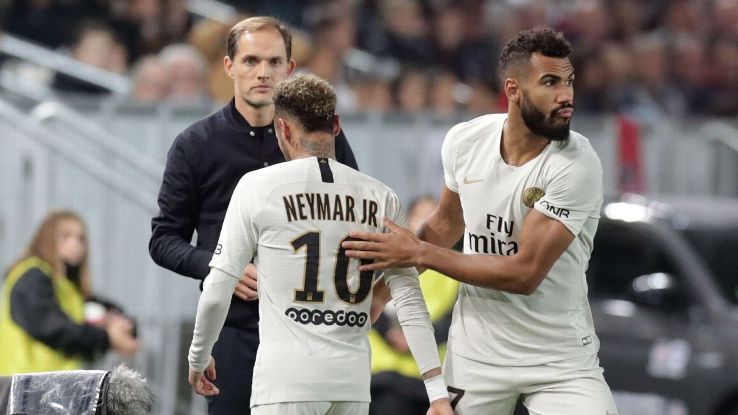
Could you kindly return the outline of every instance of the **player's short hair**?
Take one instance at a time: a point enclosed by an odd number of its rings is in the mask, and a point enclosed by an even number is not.
[[[275,87],[273,99],[275,107],[275,115],[287,114],[300,122],[306,132],[332,132],[336,105],[336,94],[334,88],[326,81],[317,76],[310,74],[301,74],[283,80]]]
[[[503,49],[499,60],[500,72],[504,79],[509,72],[529,62],[533,53],[540,53],[544,56],[558,58],[565,58],[570,54],[572,50],[571,46],[561,33],[545,27],[537,27],[518,32],[515,37],[509,40]]]
[[[228,34],[226,44],[227,56],[232,60],[238,52],[238,42],[244,33],[249,33],[272,28],[277,30],[283,38],[286,49],[287,60],[291,59],[292,39],[292,35],[286,24],[275,18],[267,16],[255,16],[240,21],[231,28]]]

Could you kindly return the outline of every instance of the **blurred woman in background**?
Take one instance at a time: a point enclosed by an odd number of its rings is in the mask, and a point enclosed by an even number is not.
[[[85,300],[91,296],[90,279],[88,269],[88,243],[84,223],[78,215],[69,211],[51,212],[44,220],[21,257],[10,269],[4,282],[0,306],[0,375],[35,372],[81,369],[83,359],[91,359],[102,354],[111,348],[123,356],[131,356],[138,350],[138,343],[133,335],[133,322],[116,311],[103,312],[93,321],[85,322]]]

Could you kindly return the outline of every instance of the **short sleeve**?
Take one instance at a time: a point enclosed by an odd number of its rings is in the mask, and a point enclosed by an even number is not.
[[[447,187],[453,192],[458,193],[459,188],[455,173],[457,149],[455,144],[456,140],[452,139],[456,128],[452,128],[446,135],[441,150],[441,154],[444,173],[444,180]]]
[[[407,227],[407,216],[397,195],[394,191],[390,190],[388,197],[385,211],[388,218],[398,225],[403,227]],[[384,228],[383,231],[387,231]]]
[[[391,191],[388,198],[386,212],[388,217],[395,223],[400,226],[407,228],[407,214],[402,206],[398,196],[392,191]],[[397,278],[410,277],[417,280],[418,274],[414,267],[408,268],[392,268],[384,270],[384,276],[385,280],[388,284]],[[384,229],[382,230],[386,232],[388,230]]]
[[[593,152],[581,153],[579,158],[571,160],[555,171],[551,180],[546,187],[544,195],[534,204],[534,208],[545,215],[562,223],[574,236],[578,235],[588,218],[599,218],[599,211],[601,207],[603,195],[602,170],[599,159]]]
[[[228,206],[220,235],[210,263],[210,267],[218,269],[236,278],[240,278],[246,265],[250,263],[256,251],[258,237],[258,233],[253,220],[256,199],[247,197],[256,193],[255,186],[249,184],[249,174],[246,174],[239,182],[234,191]]]

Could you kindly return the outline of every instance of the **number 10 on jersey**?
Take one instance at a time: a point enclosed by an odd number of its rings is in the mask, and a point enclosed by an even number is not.
[[[294,302],[324,302],[324,291],[318,289],[318,278],[320,266],[320,233],[314,231],[306,233],[291,242],[295,253],[305,247],[306,255],[304,282],[302,289],[295,289]],[[358,288],[352,292],[348,285],[348,268],[350,259],[345,254],[345,249],[341,246],[344,241],[355,240],[348,236],[339,242],[335,263],[333,278],[337,294],[340,299],[350,304],[356,304],[362,302],[371,291],[373,278],[373,271],[360,271]],[[369,264],[371,260],[361,260],[361,264]]]

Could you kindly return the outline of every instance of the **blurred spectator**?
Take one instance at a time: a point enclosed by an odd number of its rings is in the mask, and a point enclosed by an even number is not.
[[[496,46],[491,37],[472,39],[468,33],[470,25],[467,18],[468,14],[458,6],[449,5],[440,8],[435,11],[433,31],[436,47],[437,63],[449,70],[462,81],[481,78],[489,78],[496,79],[494,73],[490,73],[490,68],[496,65]]]
[[[715,86],[707,97],[707,113],[717,116],[738,116],[738,43],[733,41],[721,40],[712,45],[710,50],[711,60],[713,62]]]
[[[384,415],[388,414],[419,415],[425,414],[428,407],[428,398],[416,364],[413,359],[404,335],[394,314],[392,305],[388,304],[384,312],[373,326],[369,336],[372,352],[371,366],[372,370],[370,415]],[[429,269],[420,276],[420,284],[433,324],[441,360],[443,360],[451,319],[451,314],[458,292],[458,282]],[[424,196],[413,201],[408,208],[408,226],[413,232],[417,231],[438,204],[434,197]]]
[[[435,75],[432,81],[432,86],[430,89],[430,104],[435,114],[441,117],[448,117],[456,114],[460,109],[459,103],[467,98],[464,92],[468,92],[468,87],[459,83],[459,81],[453,73],[445,71]]]
[[[632,48],[634,60],[637,64],[633,64],[635,88],[635,101],[631,111],[635,116],[642,120],[666,115],[673,116],[680,116],[686,114],[687,104],[686,100],[679,90],[673,86],[668,78],[667,63],[667,52],[665,43],[660,35],[653,34],[632,38]]]
[[[61,16],[66,14],[62,7],[53,0],[12,0],[5,10],[0,9],[2,13],[2,18],[0,26],[9,32],[26,39],[53,48],[60,46],[69,36],[68,30],[69,26]]]
[[[483,114],[499,112],[503,107],[507,105],[507,101],[502,102],[501,99],[505,99],[504,94],[500,94],[495,84],[489,81],[479,80],[475,80],[470,83],[469,88],[470,92],[465,109],[468,113],[475,114]]]
[[[395,107],[401,111],[406,113],[421,112],[427,110],[429,91],[429,81],[427,73],[419,69],[410,68],[403,71],[395,81],[393,88]]]
[[[233,95],[233,84],[232,79],[228,77],[224,69],[224,59],[223,46],[226,42],[227,35],[232,25],[208,19],[202,19],[194,25],[189,34],[188,42],[200,51],[206,60],[208,65],[206,78],[208,94],[215,102],[227,102]],[[234,24],[246,16],[238,16],[238,19],[233,21]]]
[[[713,36],[717,38],[723,38],[730,41],[738,42],[738,1],[732,0],[716,0],[713,4],[712,16],[710,19],[714,25]]]
[[[120,43],[112,29],[102,22],[89,20],[82,22],[70,48],[70,56],[83,63],[117,74],[125,74],[127,67],[127,49]],[[53,86],[60,90],[79,93],[105,93],[109,91],[105,88],[91,84],[81,80],[58,73],[54,82]]]
[[[687,35],[696,36],[702,38],[706,33],[706,29],[710,26],[703,24],[705,16],[703,7],[704,3],[687,0],[673,0],[669,2],[667,7],[663,14],[662,31],[670,36]]]
[[[738,42],[738,0],[672,0],[663,2],[586,0],[547,1],[525,0],[347,0],[262,2],[253,0],[242,2],[231,0],[233,7],[246,13],[260,12],[283,17],[294,24],[294,54],[299,70],[311,71],[330,81],[338,90],[340,111],[428,110],[437,114],[452,114],[451,79],[436,73],[451,72],[461,85],[480,85],[484,88],[466,97],[456,88],[456,102],[472,112],[482,113],[499,104],[497,61],[500,49],[495,39],[508,38],[522,29],[534,26],[549,26],[564,32],[580,55],[574,57],[577,74],[577,107],[584,112],[625,112],[675,114],[723,115],[733,113],[732,95],[738,95],[729,75],[733,43]],[[114,40],[103,53],[95,53],[94,64],[124,74],[126,65],[137,61],[142,54],[157,53],[166,46],[187,40],[206,57],[205,94],[218,102],[231,98],[231,80],[224,75],[221,49],[229,25],[204,19],[196,21],[187,10],[187,0],[4,0],[7,4],[0,23],[8,31],[55,48],[78,38],[71,30],[87,17],[103,23]],[[440,86],[441,92],[429,87],[429,96],[399,99],[398,89],[392,89],[392,101],[387,103],[387,84],[419,87],[418,77],[400,80],[393,66],[420,68],[429,83]],[[58,86],[66,90],[103,93],[104,89],[61,77]],[[357,54],[346,54],[354,48],[395,62],[370,65]]]
[[[337,112],[342,112],[355,110],[357,106],[355,93],[349,86],[345,67],[343,63],[346,53],[355,46],[356,30],[352,8],[348,2],[341,0],[324,2],[308,11],[308,21],[312,34],[312,47],[310,59],[307,63],[308,71],[330,82],[336,90],[337,98]]]
[[[208,99],[207,92],[206,78],[207,74],[207,64],[203,56],[197,49],[190,45],[186,44],[174,44],[168,46],[161,51],[159,55],[160,59],[167,69],[170,83],[169,99],[175,102],[182,103],[189,103],[204,102]]]
[[[112,308],[107,314],[103,307],[99,313],[86,313],[85,302],[91,295],[90,279],[88,269],[88,244],[85,228],[81,219],[69,210],[50,213],[44,220],[21,257],[10,269],[4,282],[0,308],[0,375],[35,372],[80,369],[83,358],[91,359],[111,348],[124,356],[130,356],[138,350],[138,344],[132,334],[133,323]]]
[[[367,48],[369,52],[382,56],[390,56],[401,62],[423,66],[433,64],[435,59],[433,43],[429,35],[429,23],[419,0],[379,0],[377,6],[377,12],[382,26],[370,27],[363,47]]]
[[[138,102],[157,102],[165,100],[170,95],[170,86],[171,82],[169,69],[165,63],[156,55],[148,55],[139,59],[132,72],[132,76],[134,84],[131,95],[132,99]]]
[[[672,38],[672,43],[670,61],[670,75],[672,84],[677,85],[687,100],[689,113],[707,113],[709,91],[714,92],[708,85],[712,84],[710,69],[708,63],[706,48],[697,38],[689,35],[682,35]]]
[[[393,107],[393,101],[391,88],[389,80],[377,77],[366,77],[356,84],[353,88],[356,98],[356,107],[357,111],[366,112],[379,113],[391,111]]]

